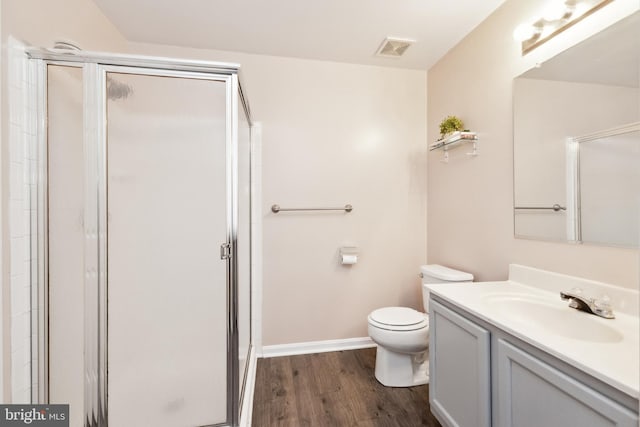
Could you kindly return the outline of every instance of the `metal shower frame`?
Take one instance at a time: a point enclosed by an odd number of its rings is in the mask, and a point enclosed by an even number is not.
[[[106,77],[108,72],[119,72],[132,74],[220,81],[226,84],[226,153],[227,227],[225,244],[230,245],[230,256],[226,262],[227,312],[227,406],[226,423],[220,425],[238,426],[241,399],[239,379],[238,284],[237,247],[238,225],[238,107],[242,105],[250,127],[252,126],[250,109],[240,81],[240,68],[238,64],[215,62],[55,49],[28,48],[26,52],[29,58],[29,78],[35,88],[31,101],[35,104],[37,113],[34,124],[36,131],[35,143],[29,145],[36,162],[37,196],[31,198],[37,217],[31,228],[32,345],[32,403],[49,403],[48,268],[48,241],[47,218],[48,211],[47,130],[47,65],[58,65],[82,68],[84,101],[83,143],[85,154],[85,210],[84,214],[85,246],[84,286],[85,294],[85,398],[85,427],[108,427],[107,380],[107,209],[106,122]],[[250,330],[249,355],[252,347],[252,331]]]

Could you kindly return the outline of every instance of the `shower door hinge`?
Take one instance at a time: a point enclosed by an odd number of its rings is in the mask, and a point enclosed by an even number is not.
[[[220,256],[221,260],[226,260],[231,258],[231,246],[229,243],[225,243],[220,246]]]

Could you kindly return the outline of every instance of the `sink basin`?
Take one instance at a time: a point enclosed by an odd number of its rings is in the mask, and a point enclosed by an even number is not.
[[[610,343],[622,341],[624,336],[617,329],[605,323],[613,320],[602,319],[591,314],[568,307],[568,302],[560,300],[556,301],[531,295],[509,294],[489,294],[484,297],[484,302],[492,308],[496,313],[508,320],[533,329],[540,329],[545,332],[577,340]]]

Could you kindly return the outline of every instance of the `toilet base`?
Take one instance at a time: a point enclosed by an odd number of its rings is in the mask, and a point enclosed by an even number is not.
[[[390,387],[408,387],[426,384],[429,382],[429,369],[428,350],[424,352],[415,354],[397,353],[389,350],[378,345],[376,355],[375,376],[378,381],[385,386]]]

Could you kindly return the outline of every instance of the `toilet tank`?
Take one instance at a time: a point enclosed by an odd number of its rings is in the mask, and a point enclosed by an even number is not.
[[[430,265],[424,265],[420,267],[420,275],[422,279],[422,284],[423,306],[427,314],[428,312],[429,290],[423,285],[427,284],[450,283],[465,283],[473,281],[473,275],[469,273],[453,269],[436,264],[432,264]]]

